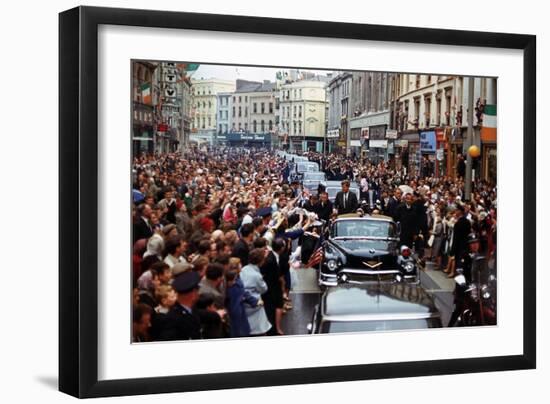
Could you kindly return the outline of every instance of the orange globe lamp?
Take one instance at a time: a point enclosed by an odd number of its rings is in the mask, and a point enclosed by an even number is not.
[[[480,156],[480,150],[478,146],[474,145],[473,145],[468,148],[468,153],[472,158],[476,158]]]

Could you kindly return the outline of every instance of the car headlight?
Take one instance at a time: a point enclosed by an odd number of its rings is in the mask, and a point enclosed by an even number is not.
[[[332,271],[335,271],[337,269],[338,265],[337,261],[334,259],[329,259],[326,264],[328,269]]]
[[[403,266],[406,272],[409,273],[413,272],[415,268],[414,264],[410,262],[408,262]]]

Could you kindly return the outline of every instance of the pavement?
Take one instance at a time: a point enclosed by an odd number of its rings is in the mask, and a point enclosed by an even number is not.
[[[317,274],[314,268],[299,268],[297,269],[291,269],[292,273],[293,281],[292,289],[290,293],[293,308],[287,311],[282,320],[282,327],[286,335],[301,335],[308,334],[307,325],[311,322],[315,306],[318,304],[321,293],[317,283]],[[447,274],[442,271],[434,269],[433,263],[427,262],[425,267],[420,271],[420,281],[425,290],[434,297],[435,304],[441,314],[444,327],[448,324],[453,308],[453,302],[454,280],[447,278]]]

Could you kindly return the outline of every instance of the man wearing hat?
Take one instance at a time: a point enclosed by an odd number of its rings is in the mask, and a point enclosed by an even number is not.
[[[185,271],[174,278],[172,286],[177,293],[177,302],[168,313],[164,327],[159,334],[159,340],[168,341],[178,340],[201,339],[201,325],[199,316],[194,312],[193,308],[199,297],[199,289],[200,275],[194,271]]]

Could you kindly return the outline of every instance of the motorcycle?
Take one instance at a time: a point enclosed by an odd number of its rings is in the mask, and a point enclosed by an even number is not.
[[[402,272],[395,277],[398,282],[405,280],[414,282],[419,283],[420,280],[418,272],[418,266],[416,260],[413,255],[411,249],[407,246],[403,245],[400,250],[400,253],[397,258],[397,262]]]
[[[496,325],[497,314],[496,313],[497,304],[496,299],[496,277],[485,261],[484,257],[479,256],[472,259],[472,282],[468,282],[463,272],[463,268],[457,268],[457,274],[454,279],[456,284],[455,287],[455,310],[449,324],[450,327],[492,325]]]

